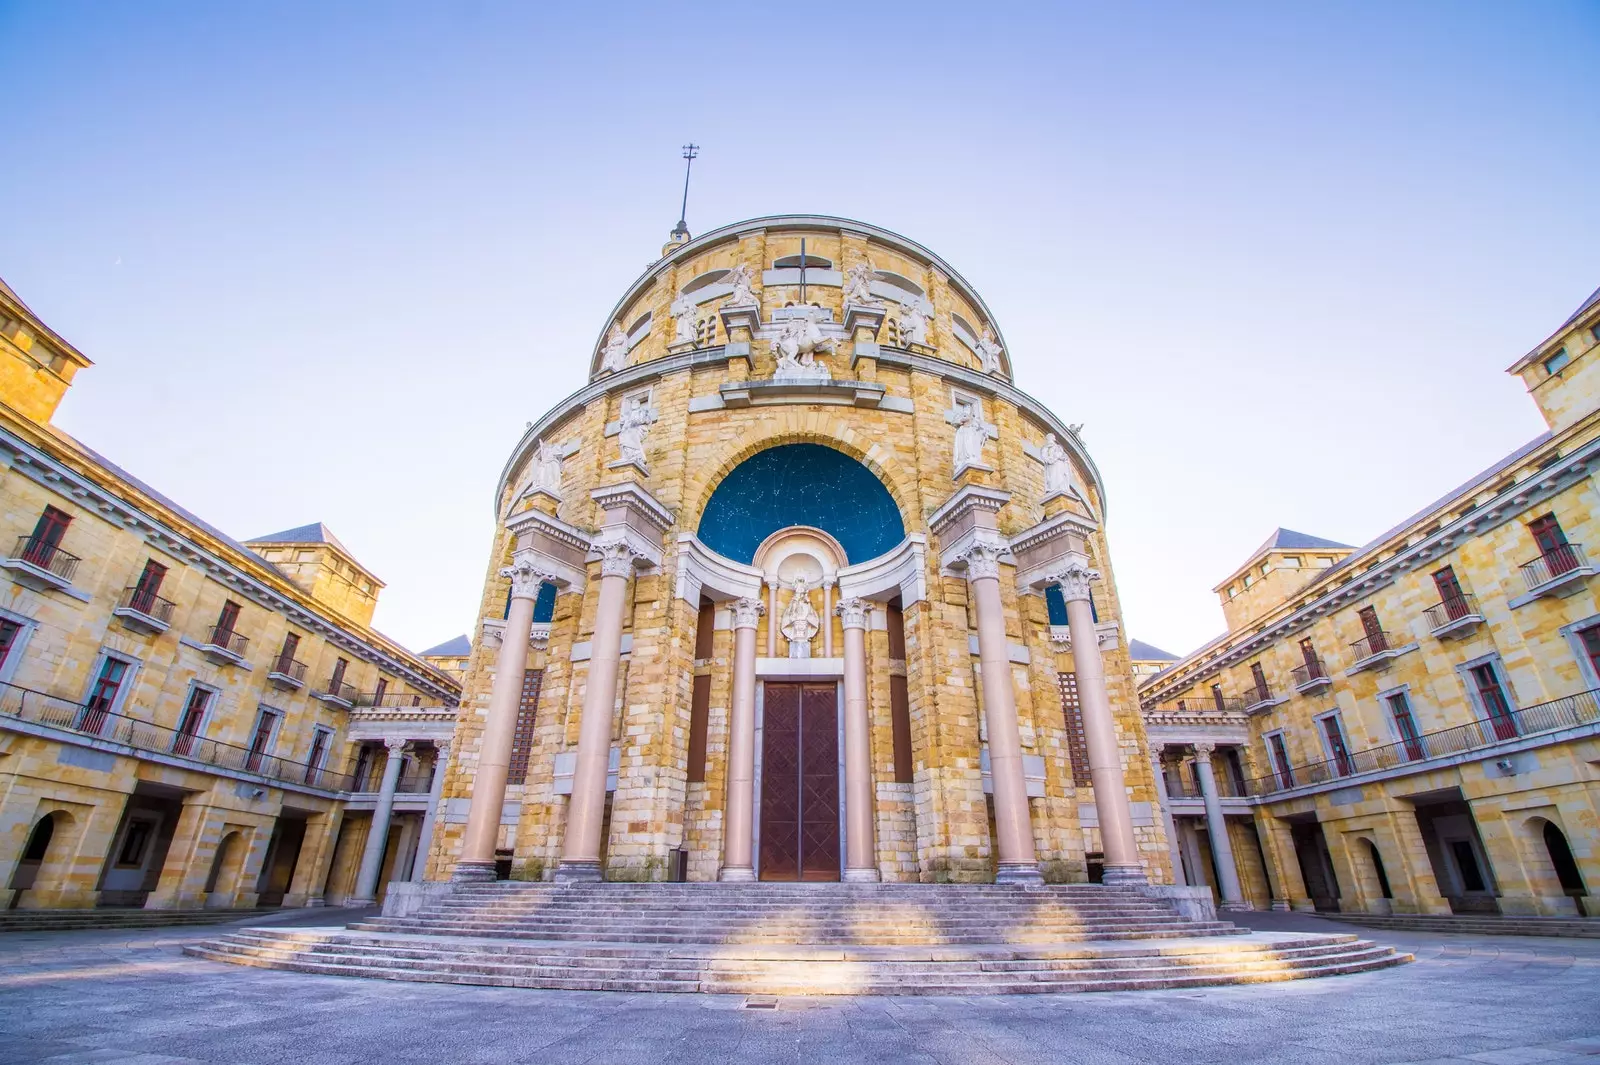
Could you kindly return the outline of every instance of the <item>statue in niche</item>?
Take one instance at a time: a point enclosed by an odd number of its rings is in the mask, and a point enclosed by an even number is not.
[[[732,286],[732,292],[724,303],[724,307],[741,307],[757,305],[758,300],[753,290],[754,275],[751,266],[741,263],[731,268],[724,281]]]
[[[561,495],[562,475],[562,455],[559,448],[541,439],[537,444],[535,453],[533,477],[529,486],[529,490],[542,490],[559,499]]]
[[[932,304],[925,297],[918,295],[909,295],[900,302],[900,312],[898,318],[902,341],[926,346],[928,342],[927,328],[933,312]]]
[[[621,461],[645,468],[644,443],[650,426],[656,419],[656,411],[648,405],[648,399],[642,395],[626,400],[619,422],[620,429],[618,438]]]
[[[628,353],[628,337],[617,324],[613,323],[602,350],[601,368],[603,372],[615,373],[622,370]]]
[[[977,341],[976,350],[982,363],[982,368],[985,373],[1001,373],[1000,357],[1003,350],[994,333],[992,327],[986,325],[982,337]]]
[[[814,356],[819,352],[836,353],[836,341],[823,335],[813,313],[783,320],[779,334],[772,340],[772,349],[777,361],[775,377],[781,379],[809,379],[826,380],[831,376],[824,366],[815,362]]]
[[[819,616],[810,603],[808,583],[803,576],[795,581],[790,598],[781,618],[781,631],[789,643],[789,658],[810,658],[810,641],[820,630]]]
[[[674,330],[673,345],[697,342],[695,316],[697,305],[689,295],[680,293],[670,305],[668,310],[674,319]]]
[[[1060,494],[1069,495],[1075,494],[1072,483],[1072,469],[1066,450],[1058,443],[1054,434],[1047,434],[1039,453],[1045,468],[1045,498]]]
[[[869,262],[861,262],[851,267],[846,273],[843,291],[843,303],[866,307],[882,307],[883,303],[872,295],[870,286],[874,278],[875,271]]]
[[[989,435],[989,426],[983,421],[980,409],[976,403],[962,404],[956,423],[953,457],[953,468],[958,471],[967,466],[982,465],[982,448]]]

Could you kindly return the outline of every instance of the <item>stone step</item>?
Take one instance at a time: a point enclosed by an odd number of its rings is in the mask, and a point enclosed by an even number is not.
[[[1448,933],[1585,938],[1600,938],[1600,918],[1473,915],[1406,915],[1324,914],[1328,919],[1382,929]]]
[[[425,926],[409,926],[371,921],[351,923],[351,930],[367,932],[406,932],[452,936],[488,935],[524,939],[557,939],[570,942],[587,942],[600,936],[640,943],[675,944],[735,944],[751,942],[788,943],[819,945],[926,945],[994,943],[995,931],[960,934],[932,934],[921,932],[873,935],[852,932],[804,934],[782,931],[737,933],[728,931],[620,933],[615,929],[556,930],[510,927],[489,922]],[[1095,929],[1091,932],[1064,934],[1053,932],[1012,932],[1006,938],[1017,942],[1040,943],[1169,938],[1189,938],[1199,935],[1225,936],[1244,933],[1233,926],[1179,925],[1148,928]]]
[[[236,910],[14,910],[0,914],[0,932],[41,931],[56,931],[82,929],[148,928],[172,926],[216,924],[260,916],[262,911],[253,909]]]

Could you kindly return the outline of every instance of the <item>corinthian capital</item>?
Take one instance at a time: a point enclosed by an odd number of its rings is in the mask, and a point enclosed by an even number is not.
[[[1047,579],[1059,585],[1064,599],[1069,602],[1075,600],[1086,601],[1090,599],[1090,584],[1101,580],[1101,574],[1081,560],[1072,560],[1064,569]]]
[[[968,581],[986,578],[999,578],[999,562],[1006,550],[1005,545],[980,541],[972,544],[960,555],[959,561],[965,564]]]
[[[867,624],[869,605],[866,600],[855,597],[840,599],[834,611],[840,618],[845,629],[864,629]]]
[[[635,560],[642,557],[642,553],[625,540],[618,540],[596,545],[595,550],[599,553],[602,576],[618,576],[626,578],[634,576]]]
[[[757,628],[759,618],[765,614],[765,606],[759,598],[743,597],[733,601],[734,628]]]
[[[541,583],[555,580],[555,576],[547,570],[540,567],[532,557],[522,557],[513,559],[513,565],[500,569],[499,576],[510,579],[512,598],[537,599]]]
[[[1210,742],[1197,742],[1192,745],[1196,756],[1209,761],[1215,750],[1215,744]]]

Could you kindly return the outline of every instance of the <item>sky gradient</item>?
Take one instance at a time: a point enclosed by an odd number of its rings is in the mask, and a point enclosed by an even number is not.
[[[0,2],[9,158],[0,171],[0,273],[43,319],[97,363],[78,377],[56,423],[239,539],[322,520],[387,583],[375,624],[417,650],[474,627],[488,559],[496,477],[525,425],[579,386],[612,303],[655,256],[678,215],[682,142],[701,144],[687,216],[693,233],[755,215],[810,211],[859,218],[900,232],[941,254],[983,294],[1007,335],[1018,384],[1083,430],[1107,486],[1110,549],[1130,633],[1177,653],[1223,630],[1212,588],[1278,525],[1359,545],[1543,429],[1532,402],[1504,369],[1545,337],[1600,283],[1599,4],[813,5],[239,4]]]

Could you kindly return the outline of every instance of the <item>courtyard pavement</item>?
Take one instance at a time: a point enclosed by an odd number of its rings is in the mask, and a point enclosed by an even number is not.
[[[1585,1061],[1600,1065],[1600,941],[1377,932],[1296,915],[1244,915],[1244,922],[1264,927],[1357,932],[1416,954],[1416,964],[1377,973],[1246,987],[1179,991],[973,998],[795,998],[756,1000],[738,996],[659,995],[500,989],[313,976],[234,967],[184,957],[180,946],[229,927],[0,934],[0,1062],[156,1065],[284,1063],[290,1065],[509,1063],[878,1063],[1062,1063],[1474,1062],[1492,1065]],[[350,911],[317,911],[287,923],[326,924]]]

